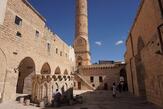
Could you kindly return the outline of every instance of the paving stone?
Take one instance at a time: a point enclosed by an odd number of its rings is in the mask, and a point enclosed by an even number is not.
[[[78,104],[71,106],[62,106],[56,109],[163,109],[163,108],[159,107],[158,107],[155,105],[146,101],[145,99],[137,97],[131,95],[127,92],[119,94],[117,94],[117,98],[113,98],[112,96],[112,92],[110,91],[95,91],[97,92],[93,92],[90,96],[89,92],[88,95],[85,91],[84,96],[86,100],[83,104]],[[0,104],[0,109],[40,109],[39,107],[25,106],[19,103],[15,102],[10,102],[6,103]],[[43,108],[46,109],[55,109],[53,108]],[[99,92],[101,93],[96,93]]]

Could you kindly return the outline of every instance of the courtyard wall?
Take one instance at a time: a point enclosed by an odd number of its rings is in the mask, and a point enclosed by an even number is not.
[[[163,16],[163,11],[162,7],[163,5],[163,1],[161,0],[142,0],[138,11],[132,27],[128,36],[126,43],[127,50],[125,54],[126,67],[128,80],[129,90],[132,94],[133,93],[138,96],[142,96],[146,97],[148,101],[152,102],[161,106],[163,106],[163,77],[163,66],[162,68],[163,62],[163,55],[162,57],[163,51],[163,36],[162,32],[163,30],[162,26],[163,22]]]
[[[47,63],[50,67],[50,75],[55,75],[56,68],[60,68],[60,74],[58,75],[64,75],[64,71],[67,70],[68,74],[67,75],[71,76],[74,71],[75,63],[75,58],[74,51],[72,47],[67,45],[64,41],[59,38],[56,33],[52,32],[51,31],[46,25],[46,20],[42,17],[40,13],[35,10],[26,0],[8,0],[6,6],[6,7],[2,8],[6,11],[5,12],[4,22],[0,24],[0,63],[2,66],[0,69],[0,75],[1,73],[0,82],[1,82],[0,87],[0,92],[2,101],[15,100],[17,83],[20,73],[19,71],[21,66],[20,63],[25,59],[28,57],[33,60],[35,69],[33,74],[37,75],[41,74],[41,70],[44,64]],[[16,24],[16,16],[21,19],[20,25]],[[60,87],[67,81],[61,80],[63,81],[59,81],[59,87]],[[72,87],[73,82],[69,82],[67,86]],[[30,65],[28,66],[26,67],[30,67]]]

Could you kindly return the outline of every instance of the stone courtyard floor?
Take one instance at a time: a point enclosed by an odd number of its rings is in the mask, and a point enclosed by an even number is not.
[[[84,103],[82,104],[76,104],[72,106],[64,106],[55,109],[162,109],[163,109],[163,108],[157,107],[157,106],[153,104],[148,102],[142,98],[136,97],[133,96],[128,93],[127,92],[123,93],[117,95],[117,98],[113,98],[112,96],[112,92],[110,91],[97,91],[93,92],[86,92],[83,94],[82,94],[84,101]],[[38,107],[26,106],[21,105],[23,104],[19,104],[15,102],[11,103],[6,103],[0,104],[0,109],[39,109]],[[46,109],[54,109],[56,108],[43,108]]]

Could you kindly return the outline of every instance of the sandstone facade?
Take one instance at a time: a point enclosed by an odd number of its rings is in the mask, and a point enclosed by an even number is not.
[[[33,96],[40,100],[44,98],[42,97],[48,96],[50,101],[50,97],[53,91],[57,88],[61,89],[63,86],[66,89],[73,86],[73,77],[72,75],[74,71],[75,67],[75,60],[74,49],[59,38],[56,34],[52,32],[46,27],[46,23],[44,18],[25,0],[1,0],[0,3],[0,67],[0,97],[2,101],[16,100],[16,93],[35,94]]]
[[[127,75],[128,81],[129,91],[133,93],[138,96],[145,96],[149,101],[159,105],[163,107],[163,54],[163,24],[163,1],[161,0],[142,0],[141,4],[139,8],[138,12],[133,25],[130,31],[128,38],[126,42],[127,50],[125,54],[125,56]]]
[[[112,64],[102,64],[88,65],[79,67],[79,71],[74,74],[76,75],[75,77],[74,86],[75,84],[74,89],[87,90],[111,90],[113,82],[116,82],[114,83],[118,84],[120,80],[120,75],[124,77],[126,77],[125,68],[125,64],[120,63],[116,64],[114,63]]]

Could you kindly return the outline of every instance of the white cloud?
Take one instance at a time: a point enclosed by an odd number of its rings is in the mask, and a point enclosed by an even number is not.
[[[120,45],[124,43],[123,40],[120,40],[115,43],[116,46]]]
[[[102,42],[98,41],[95,42],[96,45],[101,46],[102,44]]]

